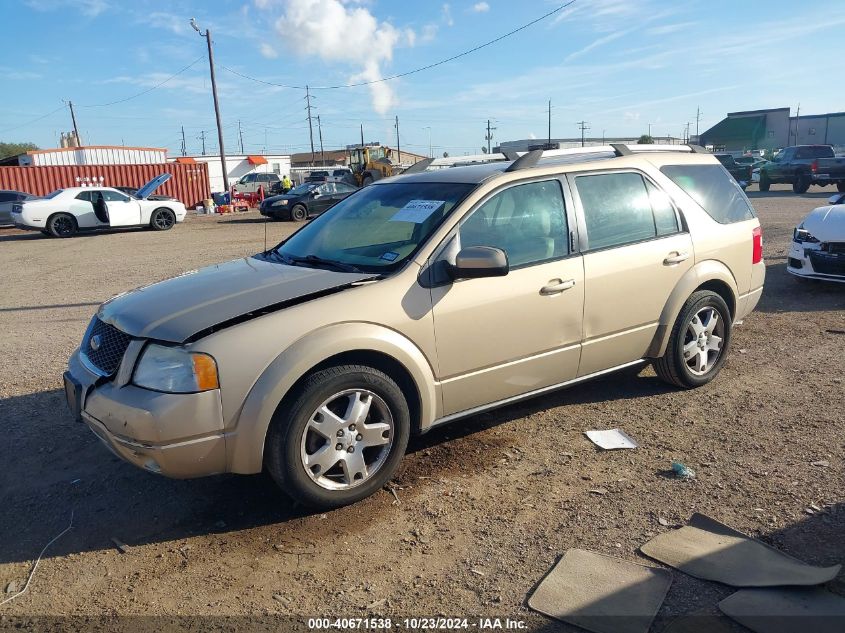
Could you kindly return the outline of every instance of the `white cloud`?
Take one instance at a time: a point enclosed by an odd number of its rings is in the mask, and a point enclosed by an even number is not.
[[[285,13],[274,23],[282,44],[298,55],[318,57],[327,62],[338,62],[351,65],[357,70],[350,79],[352,83],[363,81],[377,82],[369,85],[373,107],[380,114],[386,113],[397,101],[392,86],[378,81],[383,78],[383,66],[392,60],[394,49],[401,45],[412,45],[416,40],[410,29],[400,30],[388,22],[379,20],[366,8],[358,2],[346,0],[289,0],[285,5]]]
[[[628,30],[615,32],[597,39],[581,49],[570,54],[564,59],[564,62],[568,62],[606,44],[618,39],[631,32],[632,28]]]
[[[483,1],[482,2],[478,2],[472,6],[471,10],[476,13],[482,13],[486,12],[490,10],[490,6],[487,2]]]
[[[164,29],[172,32],[178,34],[186,32],[190,29],[188,18],[168,12],[163,12],[157,11],[144,15],[143,22],[148,26]]]
[[[95,17],[108,10],[110,5],[108,0],[26,0],[26,5],[34,10],[43,11],[51,11],[64,8],[75,10],[88,17]]]
[[[624,120],[627,122],[632,122],[640,120],[640,113],[636,112],[626,111],[624,114]]]
[[[423,26],[421,32],[420,41],[425,43],[435,40],[438,30],[438,25],[430,23]]]
[[[454,25],[454,21],[452,16],[450,4],[444,3],[441,10],[443,23],[450,27]]]
[[[672,23],[656,26],[648,29],[647,32],[650,35],[667,35],[692,28],[697,23],[693,22],[683,22],[679,23]]]
[[[274,47],[267,43],[261,43],[260,48],[260,52],[263,57],[270,59],[274,59],[278,57],[278,53]]]

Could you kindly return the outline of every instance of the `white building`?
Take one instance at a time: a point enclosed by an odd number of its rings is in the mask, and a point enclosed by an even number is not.
[[[155,164],[167,162],[167,149],[163,148],[130,147],[118,146],[83,146],[81,147],[69,147],[29,151],[17,157],[19,166],[60,166],[64,165],[73,166],[96,165],[134,164]]]
[[[291,165],[290,155],[227,155],[226,162],[229,184],[232,185],[245,175],[251,173],[275,173],[281,176],[290,175]],[[209,182],[212,192],[224,192],[223,172],[220,157],[212,155],[199,155],[201,156],[179,157],[167,159],[173,162],[192,164],[193,163],[206,163],[208,167]]]

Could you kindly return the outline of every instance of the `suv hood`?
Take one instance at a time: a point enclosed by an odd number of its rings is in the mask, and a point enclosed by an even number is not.
[[[377,277],[373,274],[344,273],[321,269],[286,265],[254,256],[187,272],[177,277],[140,288],[112,298],[100,306],[97,315],[101,320],[114,326],[132,336],[181,343],[207,330],[231,321],[261,315],[252,313],[272,311],[325,292],[338,290],[360,281]]]
[[[845,205],[834,205],[814,209],[805,218],[802,223],[805,229],[812,235],[822,242],[845,242]]]

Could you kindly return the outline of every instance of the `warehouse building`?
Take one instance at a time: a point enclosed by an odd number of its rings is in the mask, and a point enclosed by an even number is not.
[[[790,107],[728,113],[726,118],[700,135],[700,144],[711,148],[716,151],[741,152],[760,149],[765,150],[774,150],[793,145],[808,144],[826,144],[845,147],[845,112],[811,115],[791,116]]]

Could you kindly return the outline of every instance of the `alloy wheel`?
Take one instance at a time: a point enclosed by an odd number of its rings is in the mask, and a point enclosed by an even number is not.
[[[165,212],[160,212],[155,215],[154,221],[155,227],[161,230],[166,230],[172,227],[174,223],[174,218],[171,213]]]
[[[683,358],[690,372],[695,375],[700,376],[704,375],[711,370],[722,354],[725,335],[725,324],[718,310],[708,305],[695,313],[687,325],[683,348]]]
[[[394,437],[394,422],[389,408],[384,400],[374,392],[364,389],[353,389],[342,391],[328,398],[311,414],[301,438],[300,455],[302,465],[309,477],[321,487],[332,490],[344,490],[359,486],[371,478],[384,464],[390,453]]]
[[[73,221],[69,217],[63,216],[59,216],[52,222],[56,233],[62,236],[70,235],[73,233],[74,229]]]

